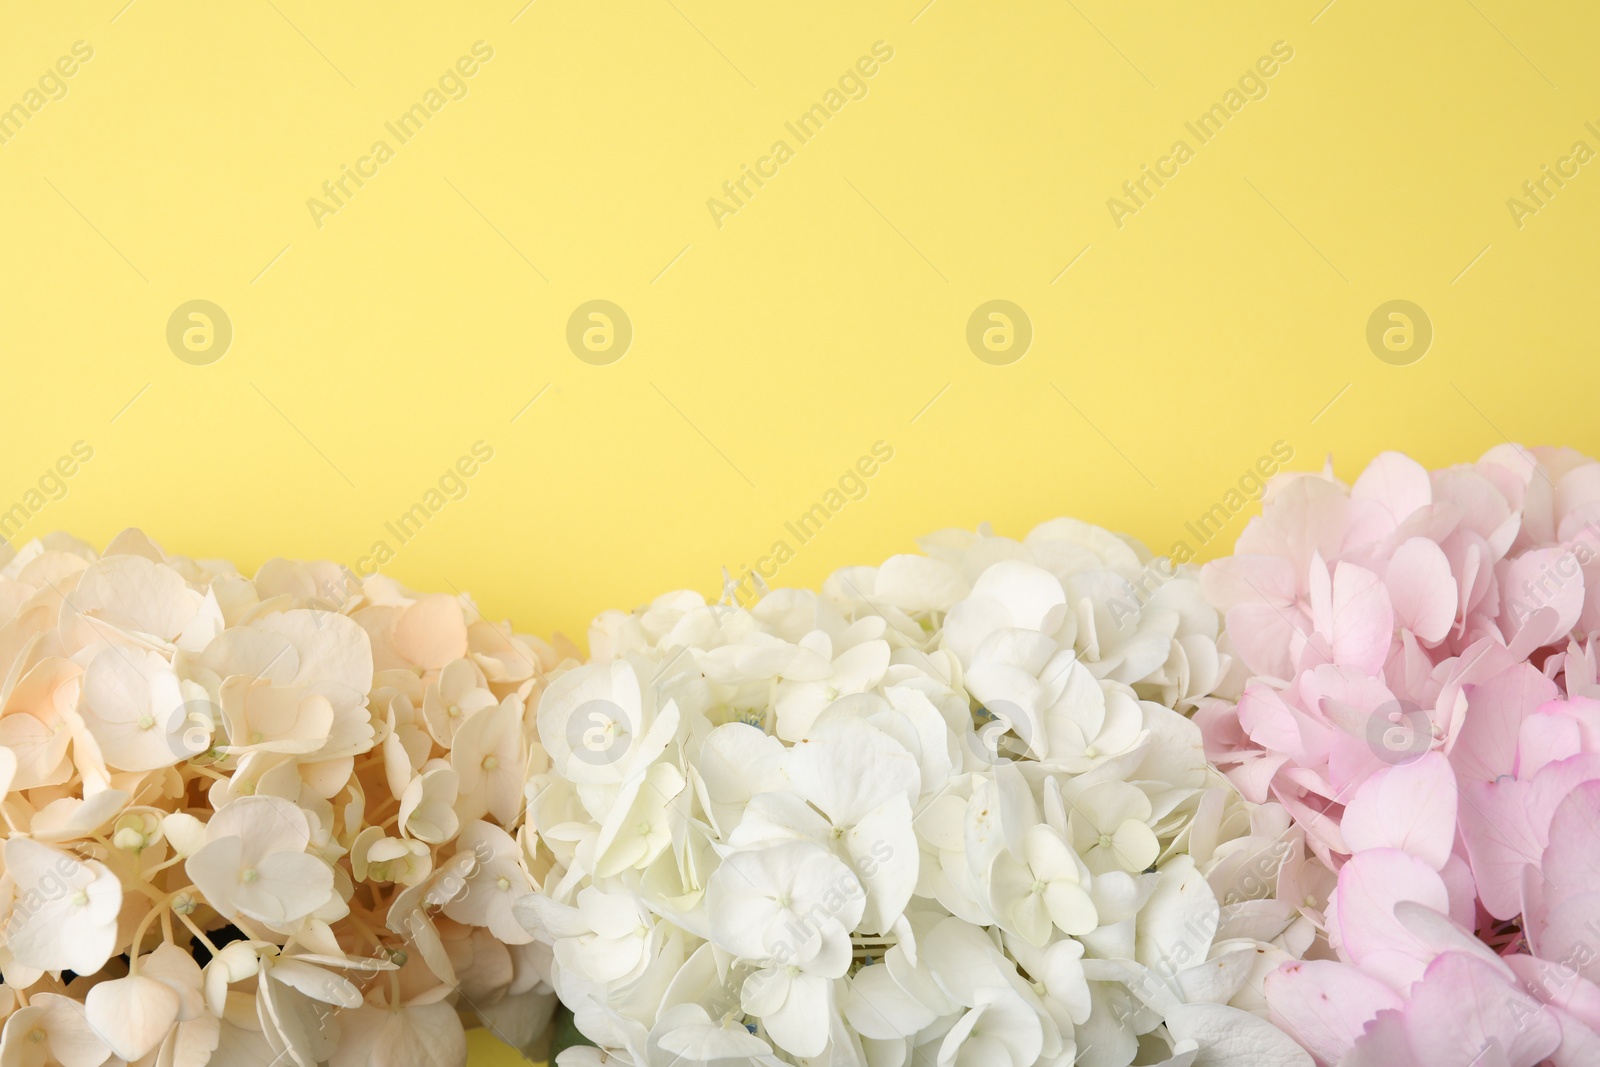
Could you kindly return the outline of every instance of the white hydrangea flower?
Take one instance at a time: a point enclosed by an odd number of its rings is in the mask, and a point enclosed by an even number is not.
[[[774,589],[749,606],[669,593],[635,613],[605,612],[590,631],[595,660],[554,677],[537,707],[538,734],[552,765],[527,783],[541,873],[535,894],[514,913],[553,954],[551,981],[598,1050],[564,1052],[560,1065],[708,1062],[1029,1067],[1035,1064],[1185,1064],[1259,1039],[1263,966],[1305,950],[1309,921],[1271,902],[1279,868],[1294,852],[1283,812],[1245,802],[1205,761],[1199,730],[1185,715],[1223,679],[1229,658],[1217,649],[1218,621],[1187,570],[1163,565],[1134,543],[1082,523],[1057,519],[1021,540],[950,530],[924,540],[926,553],[836,572],[818,592]]]

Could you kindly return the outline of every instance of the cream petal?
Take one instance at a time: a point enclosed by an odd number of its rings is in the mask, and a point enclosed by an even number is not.
[[[243,867],[244,845],[242,839],[235,836],[222,838],[206,844],[189,856],[185,862],[185,871],[192,882],[214,909],[225,917],[230,917],[238,913],[232,895],[239,884],[239,872]]]
[[[50,993],[39,993],[30,997],[29,1006],[13,1012],[6,1020],[0,1044],[0,1062],[26,1064],[33,1058],[20,1055],[24,1043],[32,1044],[32,1033],[37,1030],[45,1034],[49,1053],[64,1067],[101,1067],[111,1054],[110,1048],[89,1026],[82,1004],[67,997]],[[7,1053],[18,1056],[17,1060],[11,1061]]]
[[[280,958],[271,965],[269,976],[271,980],[287,984],[313,999],[346,1008],[357,1008],[362,1002],[361,993],[355,985],[347,979],[330,971],[290,958]]]
[[[467,1041],[460,1019],[454,1007],[446,1002],[407,1007],[403,1012],[390,1012],[385,1024],[375,1035],[372,1045],[372,1063],[404,1067],[460,1064],[466,1061]]]
[[[93,563],[80,575],[76,589],[69,598],[78,611],[123,629],[169,641],[176,637],[199,609],[201,596],[189,588],[175,570],[140,556],[122,555],[106,557]]]
[[[141,959],[140,974],[166,984],[180,999],[179,1021],[195,1019],[206,1011],[202,987],[203,973],[199,965],[189,953],[169,942],[163,942],[150,954]]]
[[[268,616],[255,625],[290,641],[298,653],[296,668],[291,683],[321,695],[337,708],[361,706],[371,688],[374,670],[371,643],[365,631],[350,618],[333,612],[297,609]]]
[[[886,965],[863,967],[850,981],[850,991],[844,1000],[843,1009],[846,1018],[854,1029],[864,1037],[882,1040],[911,1037],[934,1021],[936,1013],[896,982]]]
[[[392,640],[395,650],[411,662],[427,670],[437,670],[467,654],[468,634],[460,603],[456,598],[445,594],[433,594],[420,599],[406,610],[396,625]]]
[[[226,837],[240,838],[245,842],[244,853],[247,858],[257,858],[278,851],[301,852],[310,840],[310,825],[304,810],[294,803],[277,796],[258,795],[242,797],[228,803],[215,814],[207,825],[207,838],[210,843]]]
[[[178,994],[161,981],[141,975],[99,982],[90,989],[84,1002],[88,1022],[118,1056],[130,1061],[140,1059],[158,1046],[176,1023],[181,1004]]]
[[[315,857],[301,853],[275,852],[263,857],[252,869],[257,873],[254,879],[242,878],[233,890],[233,899],[240,911],[263,922],[277,924],[292,922],[313,912],[329,899],[333,891],[333,871],[326,863]]]

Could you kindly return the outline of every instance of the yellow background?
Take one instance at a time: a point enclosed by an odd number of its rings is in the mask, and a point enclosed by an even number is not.
[[[1164,550],[1280,440],[1306,469],[1330,454],[1346,478],[1384,447],[1436,464],[1468,460],[1505,439],[1600,451],[1593,330],[1600,162],[1590,162],[1520,228],[1505,203],[1600,125],[1596,8],[1472,0],[1123,5],[1104,0],[762,5],[692,0],[362,4],[113,0],[7,6],[0,16],[0,108],[18,101],[80,39],[95,55],[0,150],[1,510],[81,439],[95,455],[23,529],[20,540],[62,527],[98,543],[136,523],[174,552],[232,557],[247,569],[276,554],[357,562],[476,440],[495,456],[383,569],[416,587],[465,589],[527,631],[581,633],[593,613],[684,586],[715,592],[720,568],[753,565],[781,537],[798,551],[776,582],[808,585],[843,563],[878,561],[930,529],[988,521],[1014,535],[1063,512],[1133,533]],[[964,340],[972,309],[995,297],[1023,306],[1035,330],[1030,352],[1009,367],[981,363]],[[1436,333],[1426,357],[1409,367],[1381,363],[1365,342],[1368,315],[1392,298],[1424,307]],[[626,308],[636,335],[621,362],[593,367],[567,350],[568,315],[595,297]],[[220,362],[192,367],[167,348],[167,317],[192,298],[222,305],[236,336]],[[880,439],[895,457],[804,547],[783,531]],[[1280,39],[1295,53],[1209,144],[1184,130]],[[895,54],[809,144],[784,130],[881,39]],[[384,130],[481,39],[495,54],[408,144]],[[796,155],[719,229],[705,202],[782,137]],[[1196,155],[1119,229],[1105,202],[1182,137]],[[306,202],[383,137],[396,153],[319,229]],[[1244,524],[1243,514],[1203,554],[1221,552]],[[483,1043],[476,1062],[513,1063]]]

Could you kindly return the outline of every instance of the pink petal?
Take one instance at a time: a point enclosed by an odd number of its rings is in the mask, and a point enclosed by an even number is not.
[[[1381,506],[1397,525],[1415,511],[1432,503],[1432,486],[1427,470],[1411,458],[1396,452],[1384,452],[1374,459],[1357,479],[1351,490],[1352,500],[1370,500]]]
[[[1351,966],[1329,960],[1310,960],[1287,963],[1265,977],[1264,991],[1274,1021],[1302,1043],[1320,1062],[1335,1063],[1349,1053],[1355,1041],[1380,1010],[1401,1008],[1403,1002],[1400,996],[1388,987]]]
[[[1504,777],[1493,782],[1463,784],[1459,822],[1483,905],[1497,919],[1511,919],[1523,909],[1522,879],[1526,868],[1540,865],[1556,810],[1564,798],[1585,782],[1600,778],[1600,753],[1589,753],[1547,765],[1529,782]]]
[[[1547,845],[1542,855],[1541,867],[1546,883],[1544,898],[1547,906],[1554,908],[1573,895],[1600,889],[1600,780],[1586,782],[1575,789],[1558,805],[1550,824]]]
[[[1289,560],[1277,555],[1235,555],[1222,558],[1205,564],[1201,571],[1201,586],[1211,603],[1224,612],[1239,604],[1261,603],[1284,607],[1294,603],[1298,596],[1295,571]]]
[[[1228,776],[1244,797],[1254,803],[1265,803],[1268,797],[1272,779],[1288,760],[1286,756],[1257,754],[1243,760],[1240,764],[1228,771]]]
[[[1375,849],[1355,854],[1340,871],[1334,906],[1330,911],[1330,925],[1336,921],[1337,946],[1349,960],[1398,991],[1404,991],[1420,977],[1434,953],[1427,941],[1412,932],[1394,913],[1396,903],[1413,901],[1440,913],[1448,912],[1448,893],[1437,872],[1424,862],[1396,849]]]
[[[1564,637],[1576,624],[1584,603],[1583,575],[1573,552],[1563,546],[1529,551],[1514,560],[1503,562],[1497,570],[1502,595],[1500,624],[1510,643],[1515,643],[1525,625],[1543,627],[1536,638],[1528,638],[1538,647]]]
[[[1514,771],[1518,735],[1522,722],[1540,706],[1560,695],[1557,686],[1529,664],[1520,663],[1479,684],[1467,688],[1467,708],[1462,726],[1450,751],[1450,758],[1460,779],[1491,780]]]
[[[1311,625],[1297,606],[1282,607],[1257,602],[1236,605],[1226,612],[1226,626],[1235,648],[1252,674],[1281,679],[1288,679],[1294,672],[1290,648],[1298,633],[1309,630]]]
[[[1462,855],[1453,853],[1439,872],[1447,888],[1450,904],[1449,914],[1452,920],[1464,928],[1473,929],[1477,919],[1478,889],[1470,865]]]
[[[1545,766],[1587,752],[1600,752],[1600,701],[1583,697],[1576,697],[1569,700],[1554,699],[1540,706],[1535,713],[1524,720],[1519,737],[1515,774],[1521,778],[1532,778]],[[1569,671],[1568,686],[1577,685]]]
[[[1537,861],[1543,846],[1544,827],[1535,825],[1530,810],[1534,790],[1532,784],[1509,778],[1503,778],[1490,782],[1468,782],[1463,784],[1460,826],[1483,905],[1490,914],[1499,919],[1511,919],[1522,907],[1521,881],[1524,867]]]
[[[1557,479],[1557,489],[1563,512],[1570,518],[1571,512],[1578,509],[1600,503],[1600,464],[1584,456],[1578,460],[1578,465],[1568,470]],[[1570,540],[1573,534],[1566,531],[1568,519],[1564,518],[1558,536]]]
[[[1458,604],[1458,589],[1445,554],[1435,542],[1419,537],[1406,541],[1392,555],[1386,577],[1389,596],[1394,608],[1397,625],[1411,631],[1428,643],[1438,643],[1446,636],[1455,617]]]
[[[1450,856],[1455,837],[1457,795],[1455,777],[1446,758],[1440,752],[1427,752],[1417,759],[1380,770],[1360,786],[1348,803],[1340,826],[1347,845],[1355,852],[1373,848],[1396,848],[1415,856],[1436,870],[1443,868]]]
[[[1221,754],[1234,754],[1250,746],[1238,721],[1236,704],[1223,699],[1209,697],[1201,699],[1191,718],[1200,729],[1208,757],[1216,762]]]
[[[1306,566],[1316,554],[1333,555],[1342,549],[1353,524],[1355,510],[1341,485],[1320,477],[1304,474],[1279,484],[1268,494],[1268,505],[1262,515],[1250,520],[1235,546],[1238,555],[1263,554],[1287,557],[1297,572]],[[1383,519],[1381,509],[1375,509]]]
[[[1504,960],[1526,989],[1568,1017],[1563,1020],[1563,1031],[1567,1031],[1567,1023],[1574,1020],[1591,1030],[1600,1031],[1600,986],[1576,973],[1570,965],[1559,961],[1515,953]],[[1596,1059],[1576,1063],[1600,1062]]]
[[[1600,957],[1594,950],[1595,935],[1600,932],[1600,891],[1582,891],[1584,887],[1576,887],[1580,891],[1563,893],[1560,904],[1551,906],[1541,903],[1533,905],[1527,918],[1527,936],[1530,944],[1542,958],[1558,963],[1566,969],[1569,976],[1575,971],[1591,982],[1600,980]],[[1542,885],[1548,889],[1552,883],[1547,879]]]
[[[1459,525],[1487,540],[1511,515],[1511,509],[1505,497],[1488,478],[1470,468],[1457,467],[1432,472],[1433,495],[1436,503],[1453,505],[1459,512]]]
[[[1506,498],[1514,510],[1532,506],[1528,499],[1528,488],[1539,476],[1537,457],[1526,447],[1509,442],[1489,448],[1473,468],[1492,482]]]
[[[1546,765],[1581,753],[1585,748],[1578,719],[1558,713],[1548,713],[1541,711],[1527,717],[1521,724],[1517,745],[1516,773],[1518,777],[1530,778]]]
[[[1283,789],[1275,789],[1273,795],[1292,817],[1305,831],[1307,844],[1320,859],[1331,867],[1337,863],[1333,854],[1345,854],[1349,852],[1340,833],[1336,805],[1329,811],[1325,802],[1319,800],[1318,806],[1314,807]]]
[[[1314,624],[1317,632],[1328,640],[1328,655],[1333,663],[1352,666],[1371,674],[1379,673],[1387,657],[1394,634],[1394,615],[1385,585],[1373,572],[1346,562],[1335,564],[1331,586],[1320,576],[1321,564],[1312,566],[1311,598]],[[1314,665],[1314,660],[1302,663],[1302,667]]]
[[[1497,1046],[1511,1067],[1534,1067],[1560,1045],[1560,1028],[1552,1013],[1526,994],[1509,977],[1481,959],[1458,953],[1445,953],[1430,964],[1422,981],[1413,991],[1405,1013],[1407,1033],[1415,1056],[1424,1064],[1465,1064],[1487,1061],[1477,1059]]]
[[[1488,592],[1493,580],[1493,554],[1485,539],[1470,531],[1458,530],[1440,544],[1449,561],[1458,587],[1457,617],[1463,618],[1480,604]]]
[[[1282,753],[1302,761],[1306,755],[1306,747],[1296,715],[1276,690],[1264,685],[1249,685],[1241,697],[1238,706],[1238,721],[1250,740],[1270,752]]]
[[[1349,1056],[1339,1061],[1339,1067],[1422,1067],[1412,1054],[1403,1012],[1396,1010],[1385,1010],[1379,1012],[1358,1040]],[[1502,1067],[1497,1064],[1479,1063],[1471,1067]]]
[[[1395,695],[1419,705],[1432,702],[1431,696],[1438,688],[1433,678],[1434,666],[1433,659],[1414,633],[1408,630],[1401,630],[1384,669],[1384,676]]]

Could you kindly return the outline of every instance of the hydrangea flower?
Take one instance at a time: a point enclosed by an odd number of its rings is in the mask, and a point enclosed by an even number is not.
[[[1268,1020],[1262,981],[1278,962],[1299,958],[1316,933],[1311,919],[1273,897],[1280,869],[1303,837],[1276,803],[1248,801],[1205,761],[1201,731],[1188,716],[1226,677],[1231,658],[1217,647],[1221,623],[1192,572],[1155,560],[1137,543],[1065,518],[1016,541],[985,530],[941,532],[923,540],[924,552],[836,572],[819,591],[774,589],[746,606],[679,591],[630,613],[605,612],[590,630],[591,662],[558,669],[537,703],[538,737],[551,762],[527,781],[529,846],[536,849],[537,889],[515,911],[534,938],[552,949],[551,982],[594,1047],[563,1052],[560,1065],[706,1063],[974,1067],[1234,1063],[1310,1067],[1310,1055]]]
[[[5,834],[0,856],[0,1063],[5,1067],[245,1064],[356,1067],[455,1067],[465,1062],[464,1020],[473,1020],[532,1050],[554,1008],[547,955],[512,914],[542,873],[525,845],[523,782],[549,764],[532,736],[530,708],[566,652],[482,619],[467,597],[416,594],[381,576],[363,580],[333,564],[271,560],[249,579],[222,563],[169,556],[137,530],[122,533],[100,554],[75,539],[52,534],[0,559],[0,796]]]
[[[1270,486],[1263,513],[1241,536],[1236,555],[1205,566],[1201,582],[1226,615],[1226,639],[1243,664],[1220,694],[1198,710],[1209,753],[1249,799],[1280,801],[1303,833],[1311,853],[1293,856],[1279,880],[1279,899],[1316,923],[1315,959],[1285,964],[1265,981],[1271,1014],[1325,1065],[1461,1063],[1568,1067],[1600,1061],[1600,970],[1595,967],[1600,908],[1595,857],[1600,854],[1600,689],[1596,687],[1600,599],[1600,464],[1569,450],[1494,448],[1475,464],[1431,472],[1398,453],[1380,455],[1349,488],[1325,474],[1284,477]]]

